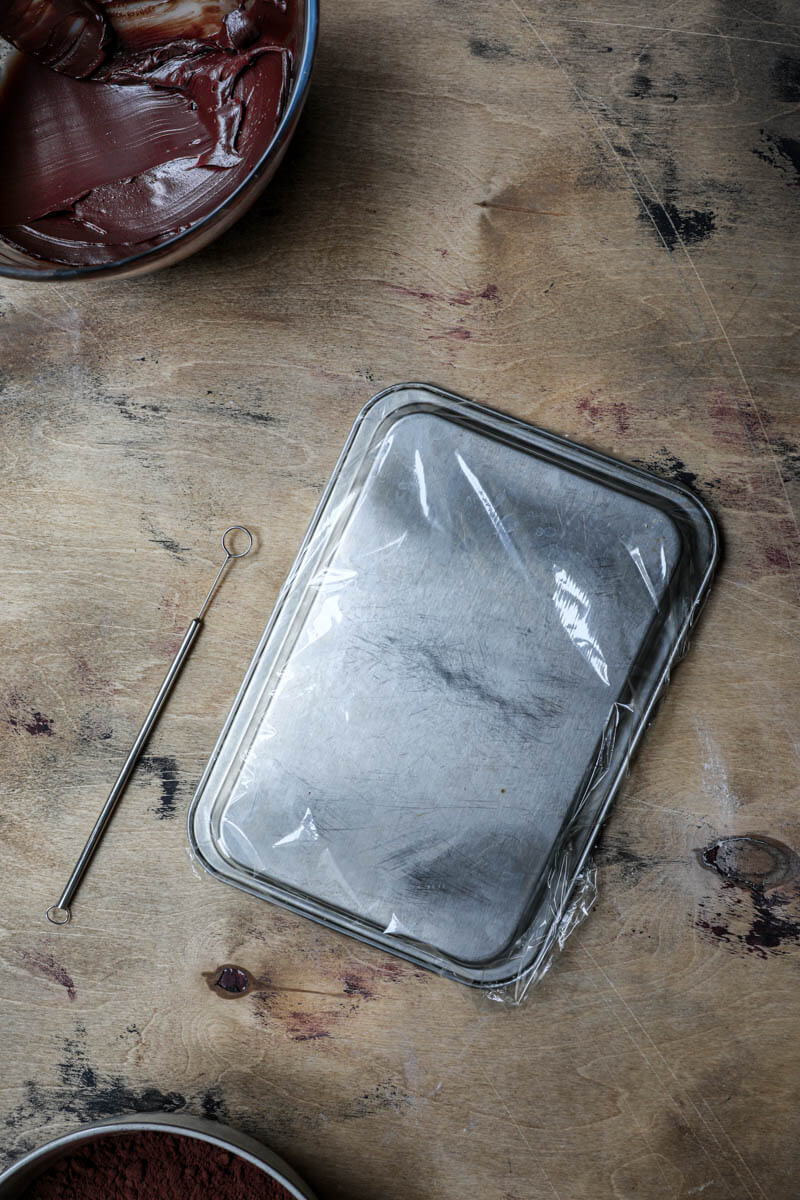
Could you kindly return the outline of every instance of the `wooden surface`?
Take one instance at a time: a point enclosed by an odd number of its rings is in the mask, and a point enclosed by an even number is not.
[[[257,207],[218,243],[171,271],[129,282],[49,287],[0,282],[0,393],[4,468],[0,965],[3,1162],[86,1119],[151,1107],[206,1113],[259,1136],[289,1158],[325,1198],[485,1200],[790,1200],[800,1194],[798,797],[798,450],[797,370],[800,28],[789,0],[744,3],[544,0],[411,0],[406,4],[328,0],[309,109],[282,172]],[[186,857],[185,814],[196,782],[356,411],[381,386],[425,378],[692,485],[720,517],[727,549],[717,588],[599,845],[599,903],[540,985],[516,1011],[482,1005],[475,995],[205,878]],[[230,520],[258,530],[259,553],[233,571],[76,903],[74,925],[53,931],[43,922],[217,562],[217,535]],[[261,987],[228,999],[208,986],[224,963],[247,969]],[[696,851],[735,834],[711,867]]]

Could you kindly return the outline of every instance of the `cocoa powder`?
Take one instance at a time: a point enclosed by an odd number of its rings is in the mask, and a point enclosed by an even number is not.
[[[103,1136],[69,1152],[49,1166],[25,1191],[23,1200],[212,1200],[291,1200],[290,1193],[280,1184],[237,1156],[195,1137],[148,1131]]]

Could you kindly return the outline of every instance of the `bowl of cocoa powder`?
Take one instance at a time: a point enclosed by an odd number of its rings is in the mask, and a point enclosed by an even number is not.
[[[207,1200],[211,1197],[234,1197],[238,1200],[316,1200],[310,1189],[281,1158],[251,1137],[209,1121],[184,1115],[155,1113],[130,1115],[83,1127],[50,1142],[25,1156],[0,1176],[0,1200]]]

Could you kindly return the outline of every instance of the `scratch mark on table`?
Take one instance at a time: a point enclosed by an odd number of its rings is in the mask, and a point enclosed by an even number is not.
[[[653,1049],[675,1084],[679,1094],[685,1096],[702,1127],[708,1134],[724,1156],[723,1148],[717,1136],[702,1113],[698,1105],[690,1094],[682,1089],[679,1081],[669,1061],[659,1048],[645,1027],[630,1007],[611,979],[586,946],[582,944],[581,948],[594,966],[606,980],[614,994],[637,1028]],[[650,1061],[644,1050],[615,1010],[615,1015],[626,1034],[639,1052],[648,1067],[663,1088],[661,1074]],[[735,1145],[730,1143],[742,1167],[750,1178],[758,1193],[765,1200],[769,1200],[759,1182]],[[757,1195],[732,1163],[738,1179],[749,1197]],[[708,1159],[713,1163],[710,1153],[699,1137],[698,1143]],[[667,1091],[668,1098],[675,1107],[679,1107],[674,1096]]]
[[[692,36],[703,38],[758,44],[800,48],[800,41],[789,41],[760,38],[729,34],[725,34],[719,31],[708,31],[694,30],[683,27],[665,27],[624,22],[615,22],[600,20],[563,18],[565,24],[581,26],[586,25],[596,25],[609,28],[624,28],[641,30],[647,32],[662,32],[669,35]]]
[[[673,222],[676,241],[706,301],[728,349],[734,367],[753,412],[764,443],[770,450],[772,464],[791,520],[800,540],[800,526],[773,448],[770,445],[763,419],[730,338],[695,263]],[[529,16],[516,0],[509,0],[512,6],[560,71],[617,163],[642,207],[648,209],[647,200],[629,168],[598,119],[583,93]],[[630,158],[656,201],[664,207],[653,184],[630,145],[628,149]],[[708,328],[693,293],[679,272],[691,304],[704,327]],[[665,248],[669,251],[669,246],[655,220],[654,226]],[[793,583],[800,597],[800,584],[792,570]],[[738,397],[734,394],[735,403],[741,408]],[[668,221],[670,214],[664,208]]]

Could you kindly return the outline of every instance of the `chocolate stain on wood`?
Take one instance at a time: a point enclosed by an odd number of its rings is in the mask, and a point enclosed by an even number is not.
[[[52,953],[31,951],[22,951],[20,955],[21,959],[31,970],[62,986],[66,989],[69,1000],[73,1002],[76,998],[76,989],[72,978],[66,969],[58,963]]]
[[[373,967],[360,963],[342,963],[336,965],[334,979],[328,972],[317,987],[302,987],[274,983],[265,973],[257,977],[251,970],[234,963],[224,963],[213,970],[201,973],[211,991],[222,999],[236,999],[249,995],[253,996],[252,1016],[258,1025],[273,1032],[281,1027],[289,1040],[297,1043],[335,1038],[338,1028],[362,1013],[364,1004],[380,1000],[386,984],[395,984],[408,977],[427,978],[427,973],[415,970],[408,964],[392,959]]]
[[[326,1014],[306,1013],[299,1011],[293,1011],[287,1024],[287,1029],[292,1040],[297,1042],[321,1039],[331,1037],[331,1032],[326,1026]]]
[[[725,908],[712,915],[701,901],[702,913],[695,922],[697,928],[714,939],[766,959],[769,954],[785,953],[790,946],[800,944],[800,855],[783,843],[767,836],[755,834],[744,834],[716,840],[696,853],[702,868],[715,871],[723,880],[723,886],[730,894],[725,899]],[[743,907],[742,892],[748,894],[751,902],[749,915]],[[744,916],[746,920],[745,926],[740,925]]]
[[[358,995],[367,1000],[374,998],[374,992],[367,986],[362,973],[353,972],[345,972],[342,978],[344,988],[344,992],[348,995]]]
[[[54,719],[31,707],[29,715],[22,713],[22,698],[16,694],[11,694],[7,722],[10,728],[17,733],[25,732],[33,736],[41,735],[54,736]]]
[[[479,300],[487,300],[494,301],[499,299],[499,290],[496,284],[488,283],[481,290],[466,288],[452,294],[425,290],[394,283],[388,280],[378,280],[381,285],[402,296],[406,296],[428,302],[433,302],[450,306],[458,306],[467,307]]]

